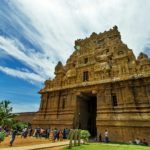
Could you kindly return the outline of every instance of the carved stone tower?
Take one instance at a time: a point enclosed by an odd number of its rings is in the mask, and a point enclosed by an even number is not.
[[[80,39],[75,41],[75,50],[68,60],[64,67],[60,61],[55,68],[55,78],[52,80],[46,80],[44,88],[40,90],[41,100],[40,108],[35,117],[33,123],[34,126],[40,126],[46,128],[48,127],[53,128],[55,127],[60,128],[75,128],[88,129],[94,137],[100,133],[103,135],[106,128],[109,132],[110,141],[128,141],[138,137],[150,140],[150,58],[142,52],[137,59],[135,57],[131,49],[128,48],[127,45],[122,42],[120,34],[116,26],[108,31],[98,34],[94,33],[88,38],[82,40]]]

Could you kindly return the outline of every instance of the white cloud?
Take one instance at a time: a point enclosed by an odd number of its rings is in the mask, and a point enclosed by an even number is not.
[[[47,78],[51,75],[50,72],[50,66],[54,65],[52,63],[47,57],[44,53],[36,52],[35,51],[31,49],[27,49],[16,39],[13,40],[8,38],[3,38],[5,37],[0,36],[0,47],[6,54],[10,55],[15,58],[22,62],[30,68],[40,76],[42,77],[40,78]]]
[[[148,40],[150,33],[150,25],[149,27],[150,22],[149,15],[150,1],[142,0],[108,0],[102,1],[104,0],[96,0],[92,1],[86,0],[82,1],[78,0],[73,1],[61,0],[50,0],[52,1],[46,0],[43,1],[39,0],[34,1],[28,0],[24,0],[20,1],[18,0],[14,0],[15,3],[31,20],[32,25],[40,32],[41,36],[40,42],[44,50],[47,54],[51,53],[50,47],[54,49],[53,55],[58,54],[62,60],[66,59],[72,52],[73,46],[73,42],[78,38],[83,38],[90,34],[94,31],[98,33],[110,28],[115,25],[118,25],[119,29],[121,32],[123,40],[127,43],[131,49],[132,47],[137,56],[137,54],[144,49],[144,47],[148,44]],[[64,54],[61,58],[59,51],[60,51]],[[86,33],[83,31],[86,30]]]
[[[25,71],[21,71],[19,70],[13,69],[6,67],[4,67],[0,66],[0,71],[1,71],[9,75],[20,78],[24,79],[31,82],[44,82],[44,78],[43,78],[37,74],[33,73],[29,72],[31,73]]]
[[[37,74],[43,79],[41,81],[53,75],[55,65],[58,60],[62,60],[64,64],[66,60],[73,51],[73,47],[75,39],[84,38],[89,35],[93,32],[102,32],[116,25],[118,26],[122,36],[123,41],[127,44],[129,48],[132,48],[136,56],[149,44],[150,26],[149,27],[150,22],[149,15],[150,1],[146,0],[104,0],[106,1],[100,0],[83,0],[85,1],[77,0],[73,1],[65,0],[43,0],[45,1],[38,0],[34,1],[28,0],[12,0],[11,3],[15,5],[29,20],[22,19],[19,17],[20,13],[18,12],[10,12],[12,19],[19,23],[23,29],[22,33],[31,43],[40,45],[42,49],[41,53],[34,50],[29,49],[18,40],[20,39],[12,39],[0,37],[0,48],[2,48],[5,53],[14,57],[25,64],[33,70]],[[31,28],[29,28],[28,24],[31,24],[34,29],[38,30],[38,34],[34,32]],[[28,74],[25,70],[23,73]]]

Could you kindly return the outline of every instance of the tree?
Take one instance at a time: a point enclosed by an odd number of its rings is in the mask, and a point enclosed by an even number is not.
[[[13,123],[14,119],[14,118],[16,115],[12,113],[12,107],[10,106],[11,102],[7,100],[3,100],[5,101],[0,102],[0,126],[5,127],[3,126],[11,127]]]
[[[1,131],[0,134],[0,144],[3,140],[4,142],[5,136],[6,136],[4,131]]]
[[[28,123],[17,121],[12,125],[13,130],[14,129],[18,129],[16,130],[21,131],[25,128],[28,128]]]

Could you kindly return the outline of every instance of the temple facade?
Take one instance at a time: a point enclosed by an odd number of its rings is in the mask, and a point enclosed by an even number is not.
[[[51,80],[45,80],[45,86],[39,92],[41,95],[41,102],[39,110],[36,114],[33,121],[33,125],[45,128],[80,128],[89,130],[92,136],[97,136],[101,133],[103,139],[104,137],[104,131],[107,129],[109,133],[109,137],[111,141],[128,141],[137,138],[145,138],[150,141],[150,59],[146,54],[142,53],[136,58],[132,50],[128,48],[128,46],[122,42],[120,33],[116,25],[111,29],[100,34],[93,33],[90,37],[83,39],[79,39],[75,41],[75,50],[64,66],[60,61],[55,68],[55,78]]]

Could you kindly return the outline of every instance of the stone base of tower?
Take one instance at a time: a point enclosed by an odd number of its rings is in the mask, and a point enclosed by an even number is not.
[[[115,114],[111,114],[99,115],[97,119],[97,135],[98,137],[100,133],[104,141],[104,134],[105,130],[108,130],[109,134],[109,137],[110,141],[115,142],[127,142],[135,140],[136,138],[143,139],[145,138],[146,140],[150,141],[150,112],[148,107],[145,111],[147,113],[140,113],[140,111],[134,110],[138,112],[137,113],[133,112],[132,113],[128,113],[124,112],[119,114],[116,110],[114,113]]]

